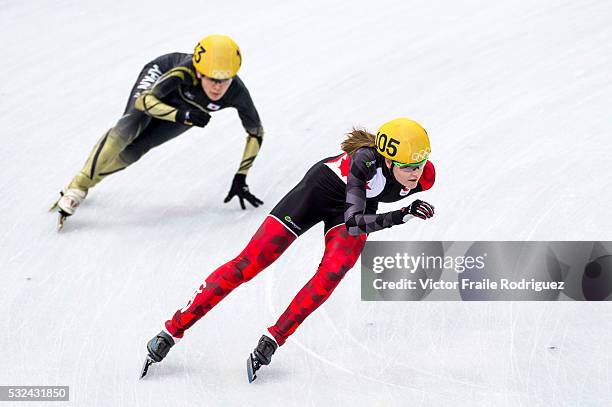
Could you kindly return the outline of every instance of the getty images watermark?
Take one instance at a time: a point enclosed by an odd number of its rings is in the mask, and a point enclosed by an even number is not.
[[[430,242],[368,242],[361,256],[362,276],[362,301],[472,300],[612,300],[612,242]]]

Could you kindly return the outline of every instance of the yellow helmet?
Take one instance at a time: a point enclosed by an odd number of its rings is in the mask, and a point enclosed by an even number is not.
[[[205,76],[216,79],[227,79],[236,75],[241,65],[241,55],[239,47],[229,36],[216,34],[205,37],[195,47],[192,61],[195,68],[199,73]]]
[[[430,142],[426,131],[420,124],[412,120],[405,118],[398,118],[383,124],[379,129],[376,136],[376,148],[379,153],[390,160],[403,164],[419,164],[427,160],[431,151]]]

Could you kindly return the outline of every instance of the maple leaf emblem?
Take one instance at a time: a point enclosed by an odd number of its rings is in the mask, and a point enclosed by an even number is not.
[[[348,177],[348,176],[350,169],[350,157],[345,153],[327,162],[328,163],[334,163],[334,164],[339,162],[339,164],[337,164],[337,168],[341,171],[340,172],[341,177]]]
[[[342,177],[348,177],[349,172],[350,168],[350,159],[348,155],[349,154],[345,154],[342,159],[340,163],[339,167]]]

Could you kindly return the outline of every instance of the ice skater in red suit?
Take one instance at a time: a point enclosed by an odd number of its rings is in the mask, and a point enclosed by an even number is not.
[[[271,264],[302,234],[319,222],[324,222],[325,250],[320,264],[314,275],[296,295],[274,325],[268,327],[249,359],[254,373],[259,367],[270,363],[272,355],[313,311],[328,298],[347,272],[355,265],[370,233],[405,223],[412,218],[428,219],[434,215],[434,206],[418,199],[398,210],[377,214],[378,202],[395,202],[432,187],[435,179],[435,169],[429,158],[431,150],[427,133],[418,123],[401,117],[384,124],[375,136],[363,130],[354,129],[342,144],[342,154],[326,158],[312,166],[301,181],[277,204],[239,255],[212,272],[199,287],[184,308],[177,310],[165,324],[165,329],[149,341],[147,348],[152,363],[161,361],[178,339],[182,338],[186,331],[238,286],[254,277]]]

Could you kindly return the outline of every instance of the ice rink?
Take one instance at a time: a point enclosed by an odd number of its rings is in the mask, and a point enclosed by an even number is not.
[[[608,302],[360,302],[360,268],[356,265],[326,303],[307,320],[251,385],[246,382],[245,360],[266,326],[272,324],[315,270],[324,251],[321,225],[301,237],[277,262],[248,284],[240,287],[194,327],[144,381],[137,380],[147,342],[214,268],[238,254],[275,203],[292,188],[315,161],[339,153],[339,144],[353,125],[375,131],[381,123],[402,115],[416,119],[429,131],[438,178],[433,189],[417,196],[436,206],[436,217],[371,234],[370,240],[612,240],[611,112],[612,104],[612,2],[602,0],[576,2],[547,0],[495,2],[485,1],[246,1],[216,2],[1,0],[0,13],[3,59],[0,69],[0,161],[0,385],[69,385],[71,394],[69,406],[497,406],[612,406],[612,308]],[[241,211],[237,202],[222,204],[243,151],[245,134],[233,109],[216,112],[206,129],[195,129],[151,152],[127,170],[109,177],[95,188],[61,234],[55,233],[55,217],[46,211],[59,192],[82,165],[95,141],[120,117],[130,89],[144,63],[173,51],[190,52],[201,37],[213,33],[226,33],[238,41],[244,57],[240,75],[250,91],[267,131],[262,149],[247,179],[252,192],[266,202],[263,207]],[[383,212],[400,205],[382,205]]]

